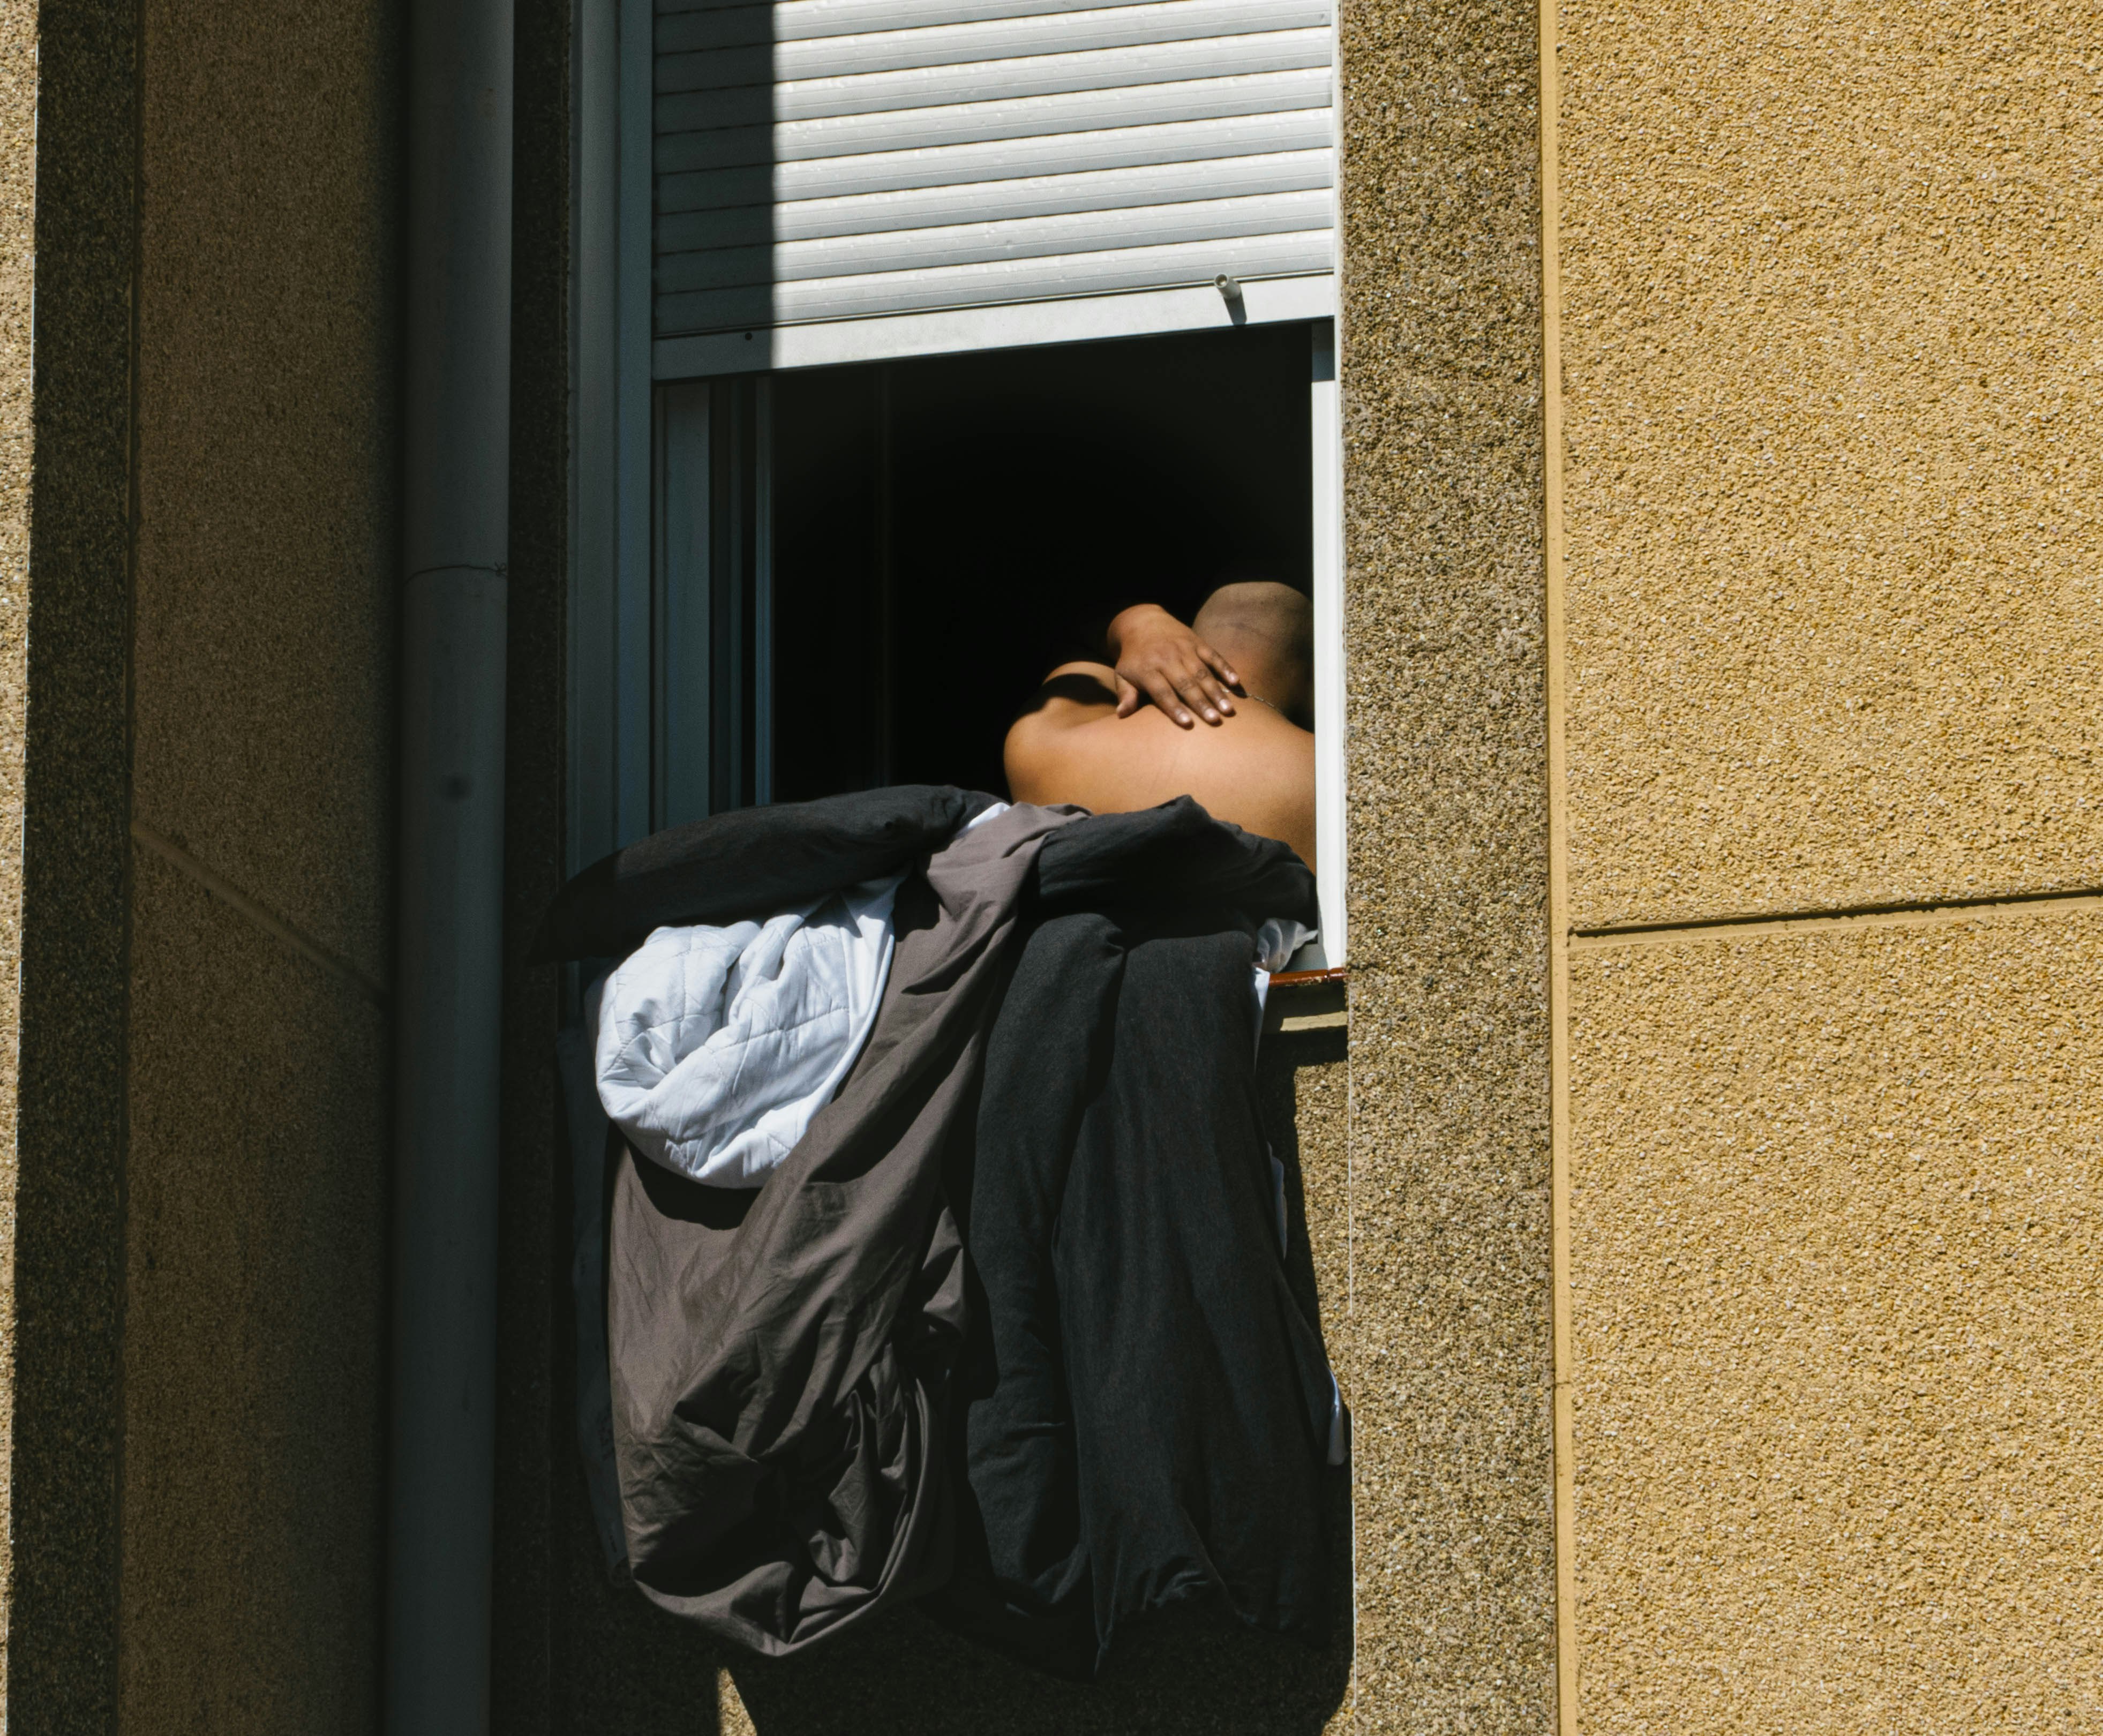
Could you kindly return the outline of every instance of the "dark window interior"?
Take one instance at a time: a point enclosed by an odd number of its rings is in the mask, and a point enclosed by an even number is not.
[[[794,800],[888,782],[944,782],[1002,792],[1001,744],[1008,724],[1054,664],[1099,655],[1101,628],[1118,607],[1157,601],[1188,618],[1213,586],[1238,578],[1273,577],[1306,590],[1310,582],[1309,335],[1293,325],[780,373],[771,382],[775,799]],[[735,806],[740,795],[720,768],[713,805]]]

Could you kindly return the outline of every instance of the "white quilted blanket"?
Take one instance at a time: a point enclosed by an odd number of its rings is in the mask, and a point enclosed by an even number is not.
[[[694,1180],[718,1187],[757,1188],[800,1139],[815,1113],[834,1096],[869,1038],[894,952],[893,902],[903,874],[846,889],[808,908],[759,922],[659,929],[607,978],[599,1001],[594,1051],[598,1093],[607,1116],[641,1153]]]

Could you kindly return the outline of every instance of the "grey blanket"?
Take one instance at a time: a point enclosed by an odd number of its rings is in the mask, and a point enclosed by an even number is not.
[[[639,1588],[659,1604],[757,1652],[786,1654],[942,1582],[950,1565],[945,1387],[964,1328],[962,1245],[940,1190],[944,1146],[970,1119],[989,1009],[1001,983],[1038,848],[1074,812],[1019,806],[956,839],[900,891],[894,965],[872,1038],[840,1094],[756,1195],[702,1188],[621,1152],[611,1209],[608,1330],[616,1445],[630,1569]]]

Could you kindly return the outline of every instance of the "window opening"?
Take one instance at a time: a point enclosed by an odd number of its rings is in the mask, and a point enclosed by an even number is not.
[[[677,383],[658,391],[659,490],[653,824],[664,825],[755,801],[802,799],[895,782],[951,783],[1001,792],[1005,731],[1053,664],[1100,654],[1100,629],[1122,606],[1156,601],[1188,621],[1212,588],[1242,578],[1274,578],[1318,598],[1318,637],[1334,628],[1317,574],[1335,542],[1322,478],[1333,473],[1333,380],[1326,322],[940,356]],[[1341,713],[1318,687],[1318,757]],[[1323,862],[1325,906],[1340,889],[1340,866]],[[1318,684],[1335,682],[1338,658],[1318,655]]]
[[[571,866],[684,817],[811,788],[906,776],[928,761],[925,664],[950,637],[914,526],[924,518],[923,395],[936,357],[995,374],[1033,350],[1076,372],[1043,411],[1043,498],[1080,460],[1052,437],[1083,380],[1161,371],[1151,345],[1204,336],[1243,366],[1269,341],[1300,348],[1295,407],[1207,429],[1219,474],[1272,453],[1266,478],[1296,471],[1317,623],[1319,873],[1332,957],[1343,938],[1338,419],[1328,335],[1335,311],[1335,37],[1332,0],[1140,0],[1109,7],[1078,0],[580,0],[576,47],[575,388],[569,691]],[[1117,485],[1151,475],[1159,502],[1187,501],[1187,477],[1156,474],[1181,433],[1094,487],[1076,485],[1016,561],[1116,516]],[[796,572],[852,522],[865,604],[812,597]],[[952,657],[945,695],[977,708],[980,783],[994,762],[980,689],[1011,679],[983,653]],[[1136,557],[1144,538],[1115,538],[1066,564],[1069,600]],[[979,479],[968,451],[951,463],[953,524],[1017,484],[1013,474]],[[814,741],[820,677],[852,686],[856,730]],[[1186,513],[1189,544],[1265,499],[1268,482]],[[1164,560],[1134,591],[1189,609],[1189,566]],[[1083,429],[1099,436],[1145,419],[1111,384]],[[798,503],[828,489],[860,504],[815,514]],[[814,401],[838,414],[813,434]],[[1297,427],[1297,461],[1276,437]]]

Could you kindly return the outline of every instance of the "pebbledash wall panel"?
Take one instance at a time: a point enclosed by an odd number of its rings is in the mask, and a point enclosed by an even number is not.
[[[1332,0],[1175,0],[1105,7],[1061,0],[784,0],[768,7],[660,2],[654,33],[654,336],[660,338],[1211,286],[1216,280],[1327,279],[1334,271]]]

